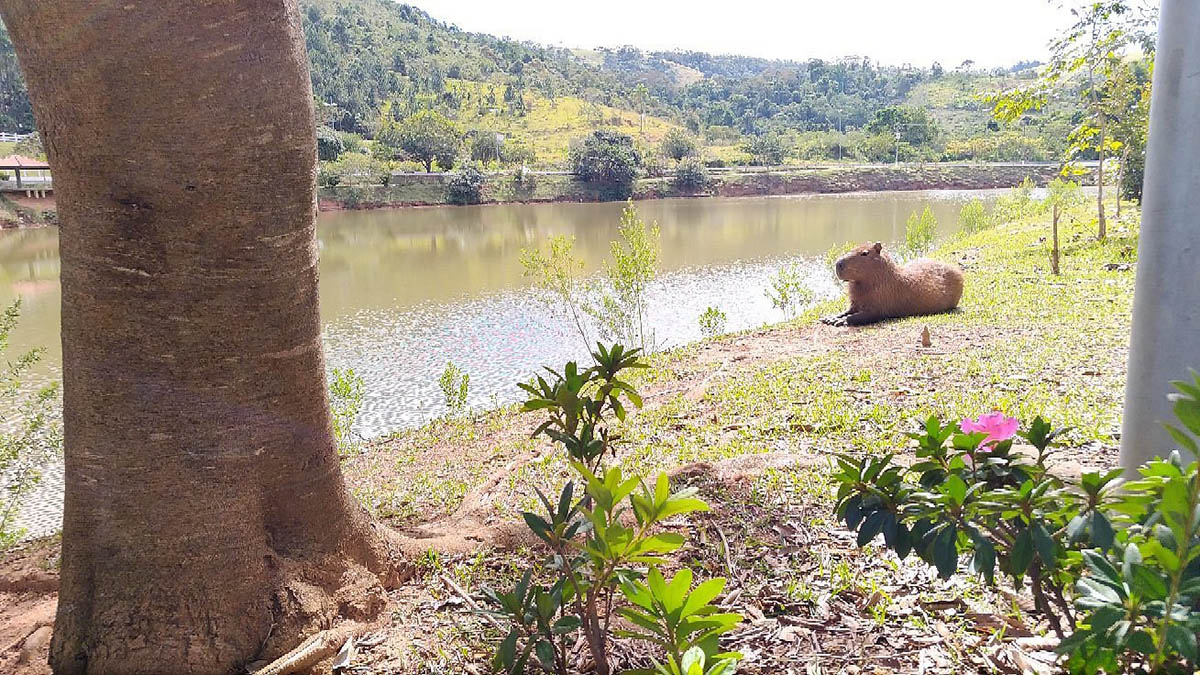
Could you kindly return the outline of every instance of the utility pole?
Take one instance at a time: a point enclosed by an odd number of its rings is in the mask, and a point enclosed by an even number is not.
[[[1200,78],[1194,76],[1195,66],[1200,60],[1200,4],[1192,0],[1163,0],[1153,82],[1144,189],[1143,220],[1140,235],[1120,457],[1121,466],[1129,473],[1149,459],[1166,454],[1175,446],[1160,423],[1173,420],[1170,380],[1190,379],[1189,369],[1200,370],[1200,267],[1195,260],[1200,251],[1200,232],[1196,226],[1196,214],[1200,212],[1200,162],[1200,127],[1195,124],[1195,111],[1200,108]]]

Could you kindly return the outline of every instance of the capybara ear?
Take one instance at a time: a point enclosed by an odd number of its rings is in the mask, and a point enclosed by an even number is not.
[[[882,250],[882,243],[880,242],[876,242],[873,247],[873,251],[876,253],[880,253]]]

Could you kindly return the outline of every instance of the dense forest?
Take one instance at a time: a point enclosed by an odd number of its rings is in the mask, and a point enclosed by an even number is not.
[[[524,163],[563,165],[569,140],[599,128],[638,125],[643,142],[657,144],[671,128],[681,128],[698,138],[710,164],[749,163],[768,158],[887,160],[1046,160],[1058,156],[1067,131],[1078,121],[1079,110],[1061,106],[1031,113],[1005,128],[992,121],[982,93],[1010,88],[1035,77],[1037,64],[1029,62],[987,72],[973,69],[969,61],[949,70],[936,63],[925,66],[882,66],[862,56],[835,60],[784,61],[694,52],[647,52],[631,47],[587,51],[556,48],[460,30],[413,6],[384,0],[302,0],[302,14],[314,88],[324,126],[344,135],[340,145],[366,149],[384,127],[429,109],[457,124],[464,159],[488,158],[487,149],[468,152],[477,138],[502,134],[515,151],[493,153],[499,162],[505,154]],[[7,33],[0,34],[0,130],[23,132],[34,129],[31,111]],[[759,152],[764,143],[780,147],[782,152]],[[540,105],[544,114],[530,116]]]

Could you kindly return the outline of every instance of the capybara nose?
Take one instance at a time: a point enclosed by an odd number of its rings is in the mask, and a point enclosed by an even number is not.
[[[844,260],[838,260],[835,264],[835,272],[840,278],[844,268]]]

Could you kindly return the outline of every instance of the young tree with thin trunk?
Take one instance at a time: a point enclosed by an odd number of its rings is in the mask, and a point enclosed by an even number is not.
[[[1083,196],[1077,183],[1057,178],[1048,185],[1048,194],[1044,203],[1050,208],[1052,221],[1051,272],[1055,275],[1060,275],[1060,258],[1059,229],[1060,217],[1067,208],[1083,202]]]
[[[394,568],[389,549],[344,488],[329,416],[317,299],[317,255],[314,236],[315,130],[309,74],[296,0],[209,0],[131,5],[123,0],[0,0],[0,13],[12,34],[55,176],[60,232],[66,486],[59,599],[50,660],[56,673],[230,673],[257,659],[276,658],[313,633],[340,622],[373,620],[386,601],[378,576]]]

